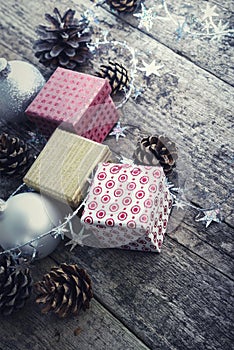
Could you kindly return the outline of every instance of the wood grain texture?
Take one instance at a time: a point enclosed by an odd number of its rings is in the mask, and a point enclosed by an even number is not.
[[[167,6],[168,12],[166,12],[162,1],[150,0],[144,3],[147,9],[153,9],[156,16],[151,29],[147,30],[145,27],[140,28],[142,31],[174,51],[178,54],[185,57],[192,62],[225,81],[234,85],[234,75],[233,62],[234,52],[233,47],[234,37],[233,33],[229,33],[218,40],[211,36],[206,35],[206,31],[203,26],[205,22],[203,19],[207,3],[211,8],[215,6],[214,16],[212,19],[216,28],[220,22],[222,25],[227,24],[227,29],[233,30],[233,5],[231,1],[223,2],[198,1],[194,0],[187,2],[182,1],[164,0],[164,2]],[[139,19],[131,15],[120,15],[121,21],[128,23],[135,27],[139,26]],[[185,21],[189,24],[184,26],[180,38],[177,31],[180,25],[181,29]],[[141,13],[141,8],[138,9],[137,13]],[[210,32],[214,31],[210,26]],[[109,9],[107,5],[104,8]]]
[[[137,139],[143,133],[165,133],[177,142],[181,153],[178,162],[182,187],[187,178],[187,192],[188,198],[204,206],[223,199],[228,193],[232,186],[233,174],[233,135],[232,131],[233,123],[232,113],[234,106],[234,91],[230,86],[157,42],[141,32],[131,28],[112,15],[108,17],[108,12],[97,7],[100,28],[111,31],[111,38],[124,40],[137,49],[140,69],[143,65],[142,61],[149,63],[156,57],[163,66],[160,72],[160,77],[152,76],[145,80],[143,71],[136,75],[136,85],[145,88],[144,94],[135,101],[131,99],[124,107],[122,111],[122,120],[141,129],[139,136],[139,129],[135,129],[135,136],[131,135],[131,139],[122,139],[117,146],[113,139],[109,144],[117,152],[127,153],[130,157],[136,146]],[[55,2],[35,4],[29,10],[25,1],[16,4],[12,0],[12,7],[1,4],[3,13],[6,13],[3,35],[3,40],[9,47],[9,53],[16,44],[21,55],[36,64],[38,63],[32,53],[32,43],[35,38],[33,28],[39,23],[43,23],[43,12],[51,12]],[[232,196],[224,207],[224,214],[226,222],[233,226]],[[82,13],[86,8],[77,1],[73,8]],[[24,39],[24,45],[19,46],[14,39],[17,36]],[[93,63],[94,68],[89,67],[88,72],[94,71],[98,65],[98,57]],[[62,2],[61,9],[67,8]],[[17,18],[16,13],[24,14]],[[110,56],[116,54],[110,50]],[[48,70],[42,69],[48,76]],[[14,21],[14,28],[9,24]]]
[[[49,350],[53,349],[62,350],[85,349],[89,350],[98,349],[108,349],[112,348],[120,350],[125,349],[134,350],[138,349],[147,350],[148,348],[139,340],[97,301],[92,299],[90,307],[86,312],[81,311],[80,315],[64,319],[60,319],[53,314],[41,315],[40,307],[35,304],[35,296],[34,293],[24,308],[20,311],[4,318],[0,317],[1,326],[0,333],[0,350],[24,350],[29,349],[42,350]],[[48,272],[55,264],[51,259],[47,258],[42,261],[35,263],[32,270],[34,281],[40,280],[44,274]],[[77,329],[79,334],[76,336],[74,333]]]
[[[59,261],[65,257],[71,262],[75,261],[84,266],[93,277],[96,290],[96,297],[140,338],[152,349],[230,349],[231,340],[234,336],[232,327],[233,299],[233,281],[212,267],[204,260],[197,256],[200,247],[195,254],[168,238],[165,243],[161,255],[123,251],[116,249],[106,249],[98,250],[93,248],[83,247],[76,248],[73,253],[65,251],[62,245],[52,256]]]
[[[100,27],[104,29],[112,28],[112,37],[120,38],[134,44],[139,54],[140,66],[143,60],[150,62],[153,57],[147,52],[148,47],[159,56],[163,65],[161,77],[152,76],[146,81],[143,73],[139,72],[136,78],[136,84],[146,89],[143,95],[138,98],[137,102],[130,100],[123,109],[123,121],[136,125],[143,131],[149,133],[161,133],[166,132],[168,136],[177,141],[181,155],[177,166],[185,172],[180,172],[182,186],[185,178],[187,179],[188,188],[187,193],[189,198],[203,206],[213,201],[222,201],[227,196],[232,184],[233,175],[232,158],[233,151],[232,146],[232,132],[233,120],[231,115],[233,108],[233,88],[199,68],[143,34],[121,24],[116,25],[116,20],[112,17],[106,21],[106,12],[98,7],[97,12],[100,22]],[[12,7],[15,11],[8,14],[9,22],[4,28],[8,28],[16,13],[23,13],[24,21],[17,20],[21,26],[17,28],[17,21],[14,22],[15,33],[3,32],[3,40],[13,46],[15,41],[11,38],[16,36],[22,30],[31,36],[25,41],[21,54],[27,54],[27,59],[35,62],[32,52],[32,42],[35,37],[32,27],[39,23],[45,11],[51,12],[53,2],[43,7],[35,3],[35,8],[29,10],[23,2],[15,5],[13,1]],[[136,146],[136,140],[139,136],[139,132],[136,138],[131,137],[132,140],[121,140],[117,146],[112,138],[110,144],[116,151],[124,154],[127,150],[130,157]],[[229,198],[225,210],[225,220],[231,225],[233,220],[232,206]],[[31,11],[35,10],[35,16],[31,19]],[[27,26],[22,25],[30,23],[31,27]],[[10,7],[4,10],[10,12]],[[77,10],[82,10],[76,5]],[[16,9],[21,6],[22,10]],[[95,60],[94,66],[98,64]]]
[[[63,242],[51,258],[56,262],[76,262],[86,268],[94,282],[95,297],[90,310],[76,318],[66,321],[59,321],[52,316],[41,316],[38,308],[32,302],[19,314],[7,319],[1,319],[0,349],[51,349],[130,349],[189,349],[230,350],[234,339],[233,328],[233,228],[234,224],[233,195],[222,204],[224,219],[223,224],[212,224],[206,229],[203,223],[193,221],[197,211],[190,208],[184,212],[174,209],[171,220],[174,230],[169,230],[161,255],[117,250],[102,250],[86,247],[76,248],[71,254]],[[137,28],[137,18],[130,16],[121,17],[111,13],[105,5],[94,10],[99,18],[99,35],[104,30],[109,31],[109,39],[124,41],[136,50],[139,68],[155,59],[158,64],[163,66],[159,71],[159,76],[153,75],[146,79],[143,71],[137,70],[136,85],[145,89],[144,93],[135,100],[131,98],[121,111],[121,120],[130,127],[126,137],[117,143],[113,137],[109,137],[106,142],[115,152],[131,157],[137,142],[143,134],[164,133],[177,142],[179,149],[179,158],[177,166],[179,175],[179,185],[184,188],[187,198],[196,204],[205,207],[222,201],[233,186],[233,122],[234,92],[230,85],[233,81],[231,62],[232,49],[230,38],[218,45],[203,39],[183,39],[176,41],[173,36],[174,27],[171,23],[155,22],[150,35]],[[20,1],[0,2],[0,26],[1,30],[0,45],[1,55],[9,59],[23,59],[35,64],[48,79],[51,72],[37,62],[31,47],[36,37],[34,29],[39,23],[45,23],[44,12],[50,12],[56,6],[63,11],[69,6],[82,14],[93,2],[77,0],[71,1]],[[205,8],[207,1],[190,1],[191,8],[185,8],[182,1],[168,1],[171,10],[178,15],[192,9],[197,17],[201,16],[200,8]],[[83,69],[93,74],[108,55],[129,66],[124,54],[109,49],[108,54],[102,53]],[[34,127],[28,123],[21,125],[7,125],[1,121],[0,129],[14,133],[29,141]],[[6,199],[20,183],[21,179],[1,177],[0,195]],[[212,7],[216,3],[219,18],[225,21],[230,17],[231,1],[226,0],[221,3],[216,1],[209,2]],[[49,258],[36,263],[36,279],[54,263]],[[33,156],[37,154],[43,146],[42,141],[32,147]],[[73,332],[78,326],[82,332],[75,338]],[[147,0],[147,8],[156,2]]]

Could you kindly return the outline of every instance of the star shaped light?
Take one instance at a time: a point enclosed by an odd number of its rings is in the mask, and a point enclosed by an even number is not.
[[[117,143],[119,139],[119,137],[126,137],[126,135],[124,133],[125,130],[127,130],[127,127],[121,127],[121,126],[120,122],[118,122],[111,133],[108,135],[113,136],[117,137],[116,138]]]
[[[215,40],[219,41],[222,40],[223,37],[226,33],[227,35],[229,24],[227,23],[222,24],[222,23],[221,19],[218,24],[218,25],[213,28],[214,31],[214,35],[211,40]]]
[[[199,222],[200,221],[205,221],[206,225],[206,228],[210,225],[212,221],[219,223],[221,222],[220,212],[220,208],[216,208],[214,209],[204,210],[203,212],[204,216],[200,218],[200,214],[199,214],[195,217],[195,221]]]
[[[180,200],[176,198],[175,200],[175,204],[174,202],[173,207],[175,207],[178,209],[176,210],[181,209],[183,210],[186,205],[186,203],[182,201],[180,201]]]
[[[156,65],[156,63],[154,59],[150,64],[145,63],[147,62],[142,61],[142,62],[144,66],[144,68],[137,68],[140,70],[144,72],[145,72],[145,76],[148,77],[153,74],[154,74],[159,77],[160,77],[159,70],[163,68],[165,66],[161,65]]]
[[[141,13],[134,14],[132,15],[140,19],[140,21],[138,27],[141,28],[146,28],[147,32],[148,31],[152,28],[154,20],[156,17],[156,13],[152,8],[148,10],[145,7],[141,2]]]
[[[70,251],[71,251],[78,245],[83,246],[83,239],[84,239],[90,235],[88,234],[84,235],[84,227],[82,227],[82,228],[79,232],[78,234],[73,231],[72,238],[70,241],[65,244],[66,246],[71,245]]]
[[[135,100],[140,96],[141,96],[144,91],[144,89],[142,87],[138,88],[134,86],[134,92],[133,99]]]
[[[182,195],[183,193],[183,189],[179,187],[175,187],[174,183],[171,182],[167,179],[169,178],[165,178],[165,184],[169,190],[170,191],[172,191]]]
[[[211,7],[209,3],[207,3],[206,8],[205,10],[202,10],[203,14],[204,14],[202,18],[202,22],[203,21],[207,19],[209,20],[213,18],[211,17],[219,16],[217,15],[219,14],[215,13],[216,7],[216,5],[215,5]]]
[[[71,239],[70,241],[65,244],[65,246],[71,245],[70,250],[71,251],[78,245],[80,244],[75,240]]]
[[[63,240],[64,239],[64,235],[68,232],[70,231],[64,226],[66,225],[62,225],[60,226],[59,226],[52,230],[52,234],[55,239],[60,236]]]

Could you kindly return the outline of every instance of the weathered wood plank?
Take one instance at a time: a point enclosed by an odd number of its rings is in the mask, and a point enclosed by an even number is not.
[[[164,131],[178,142],[183,152],[181,157],[180,166],[182,180],[190,176],[186,186],[188,197],[195,202],[202,205],[209,205],[212,200],[217,201],[223,199],[228,191],[227,187],[232,185],[233,171],[231,166],[232,144],[232,119],[230,115],[233,104],[230,98],[232,92],[224,83],[195,67],[182,58],[179,58],[170,51],[157,44],[152,40],[146,38],[140,33],[142,49],[146,51],[149,44],[151,48],[160,54],[166,67],[162,77],[156,79],[152,76],[149,80],[146,92],[137,100],[137,104],[132,100],[125,106],[123,118],[127,121],[140,126],[142,130],[150,133]],[[112,138],[108,140],[111,148],[121,153],[131,156],[137,140],[130,135],[131,139],[121,140],[118,145]],[[226,233],[225,229],[218,233],[216,229],[217,224],[208,229],[212,236],[211,243],[216,240],[215,248],[219,247],[219,239],[230,248],[230,243],[225,243],[225,239],[231,235]],[[54,4],[46,5],[42,9],[41,4],[36,3],[32,27],[41,21],[44,12],[53,8]],[[139,35],[124,28],[119,28],[112,31],[125,39],[129,35],[129,42],[134,42]],[[12,4],[12,8],[17,7],[14,11],[24,15],[24,23],[30,23],[30,10],[23,7],[19,10],[19,6],[27,6],[22,4]],[[232,223],[232,196],[224,208],[227,223]],[[33,36],[27,40],[26,48],[33,39],[34,31],[29,29],[28,33]],[[140,72],[137,78],[140,84],[145,84],[143,76]],[[104,22],[106,13],[98,9],[100,17]],[[28,58],[34,60],[30,47],[28,47]],[[184,152],[190,161],[183,160]],[[11,37],[7,37],[5,42],[11,43]],[[191,85],[190,76],[196,77]],[[187,224],[191,225],[195,223],[191,219]],[[114,21],[109,20],[109,24],[113,25]],[[14,24],[16,32],[18,27]],[[184,176],[182,170],[186,170]],[[205,234],[204,229],[202,235]]]
[[[168,238],[160,255],[123,251],[115,249],[110,250],[81,247],[75,249],[72,253],[64,250],[62,244],[52,256],[59,261],[65,258],[83,265],[93,277],[96,287],[97,296],[100,301],[109,307],[112,312],[152,349],[221,349],[230,350],[234,334],[232,325],[233,303],[233,281],[226,277],[210,266],[202,259]]]
[[[171,238],[177,242],[190,250],[195,254],[202,258],[209,264],[222,273],[229,276],[232,280],[234,276],[233,255],[233,229],[229,228],[226,224],[215,225],[209,229],[205,229],[204,226],[198,224],[193,222],[191,217],[183,221],[176,229],[166,235]],[[191,215],[194,213],[190,210],[189,213]]]
[[[225,0],[221,2],[220,2],[216,0],[211,0],[210,2],[219,6],[223,8],[225,8],[231,12],[233,12],[234,11],[234,7],[233,2],[229,0]]]
[[[205,242],[221,253],[224,253],[228,255],[232,258],[234,253],[233,246],[233,228],[223,222],[221,224],[217,224],[213,223],[207,229],[202,222],[198,223],[194,221],[195,216],[197,212],[195,212],[193,209],[186,212],[183,222],[175,231],[170,233],[170,236],[174,238],[182,239],[183,235],[181,231],[181,226],[183,231],[188,229],[192,236],[196,236],[200,238],[204,242]]]
[[[87,269],[93,278],[96,292],[96,298],[145,343],[152,349],[231,349],[233,334],[233,298],[232,229],[227,225],[211,225],[206,231],[202,225],[193,221],[193,211],[189,211],[188,216],[183,217],[183,223],[167,238],[161,255],[139,253],[116,250],[99,250],[81,246],[71,253],[62,244],[52,257],[58,261],[76,261]],[[136,79],[137,85],[145,87],[146,92],[135,101],[131,99],[125,106],[122,112],[123,122],[139,126],[142,132],[164,132],[178,143],[181,152],[179,161],[181,186],[186,178],[186,193],[189,199],[201,206],[222,200],[232,185],[233,177],[233,145],[232,126],[233,94],[231,88],[222,81],[196,66],[204,63],[202,59],[209,47],[205,47],[205,40],[199,41],[197,45],[202,47],[201,54],[197,51],[194,59],[190,57],[193,47],[193,42],[175,43],[183,47],[176,50],[174,42],[165,28],[160,31],[153,28],[152,35],[158,42],[136,29],[129,26],[106,11],[99,8],[97,12],[100,22],[100,28],[110,31],[112,38],[125,41],[136,48],[139,61],[138,65],[142,68],[143,60],[149,64],[154,58],[164,67],[160,70],[161,77],[151,76],[147,81],[139,70]],[[111,322],[116,323],[109,313],[107,322],[100,328],[105,312],[94,300],[92,308],[79,321],[78,326],[83,325],[85,331],[80,334],[85,338],[79,344],[76,337],[72,337],[73,321],[57,326],[57,321],[50,316],[46,319],[27,309],[19,317],[26,323],[19,327],[19,319],[8,321],[4,319],[4,333],[8,334],[10,326],[17,335],[17,339],[27,348],[35,340],[38,348],[58,346],[51,339],[55,338],[55,327],[60,333],[60,348],[96,348],[109,348],[116,344],[116,338],[127,331],[120,323],[116,326],[117,332],[110,338],[100,340]],[[25,0],[18,2],[11,0],[7,4],[1,3],[1,30],[0,47],[5,56],[11,59],[16,58],[16,54],[40,67],[41,71],[48,76],[49,72],[38,63],[32,52],[32,42],[36,38],[33,28],[39,23],[44,23],[44,12],[51,12],[55,5],[64,9],[69,5],[64,1],[42,1],[30,4]],[[107,141],[112,148],[125,155],[131,156],[139,135],[138,129],[131,129],[134,135],[128,134],[126,140],[120,140],[119,145],[111,138]],[[225,80],[220,71],[219,63],[221,60],[219,52],[218,61],[214,59],[217,69],[209,62],[205,68]],[[233,215],[231,197],[224,207],[227,223],[232,224]],[[79,0],[68,4],[79,12],[90,6],[90,1],[85,5]],[[90,313],[98,320],[93,325],[94,333],[90,335]],[[131,333],[119,348],[124,347],[131,349]],[[181,52],[194,60],[195,65],[177,54],[172,50]],[[141,349],[143,345],[134,337],[133,348]],[[27,328],[32,323],[33,339],[31,343]],[[38,334],[48,327],[46,340]],[[229,81],[230,77],[229,66],[225,61],[225,67]],[[5,197],[11,191],[9,186],[5,192]],[[94,62],[94,67],[91,73],[96,69],[98,62]],[[180,2],[174,8],[179,10]],[[11,186],[16,184],[12,178]],[[51,343],[46,342],[49,336]],[[98,330],[102,336],[97,336]],[[170,43],[171,49],[166,48]],[[230,53],[228,48],[227,59]],[[69,339],[65,338],[68,333]]]
[[[85,349],[89,350],[108,349],[112,348],[120,350],[124,348],[131,350],[141,349],[144,350],[150,349],[140,341],[97,301],[93,298],[90,308],[85,312],[81,311],[80,315],[64,319],[60,319],[54,315],[50,314],[46,315],[41,314],[39,306],[34,303],[35,296],[34,294],[24,308],[19,312],[15,313],[8,317],[0,317],[1,326],[0,331],[0,350],[24,350],[29,349],[42,350],[48,350],[55,349],[60,350]],[[47,258],[42,261],[37,262],[32,269],[35,282],[40,279],[44,273],[48,272],[52,266],[56,266],[51,259]],[[80,333],[76,337],[74,334],[75,329],[80,329]]]
[[[142,33],[120,23],[115,28],[116,22],[114,17],[106,19],[108,14],[98,7],[97,12],[100,22],[100,28],[111,29],[112,37],[131,43],[139,52],[139,67],[142,67],[142,61],[151,62],[154,56],[164,67],[160,70],[161,77],[152,76],[146,81],[143,73],[139,71],[136,78],[136,84],[147,89],[136,101],[130,100],[123,109],[123,120],[138,127],[144,132],[153,133],[165,133],[177,142],[182,154],[179,161],[180,170],[187,170],[180,173],[180,177],[187,178],[188,197],[202,206],[208,205],[213,201],[221,201],[228,194],[228,189],[232,187],[233,171],[233,136],[232,132],[233,122],[232,114],[234,97],[233,91],[228,85],[204,71]],[[11,47],[19,47],[19,53],[26,56],[32,62],[36,62],[32,52],[32,42],[35,37],[33,27],[42,22],[44,12],[50,12],[54,6],[53,2],[42,4],[35,3],[29,10],[25,1],[5,7],[1,3],[2,9],[8,15],[4,18],[5,22],[2,40]],[[112,148],[124,152],[128,151],[130,157],[135,147],[137,137],[133,138],[131,134],[132,141],[120,139],[119,146],[112,141]],[[232,206],[230,200],[225,207],[226,220],[230,225],[233,220]],[[14,38],[18,36],[23,39],[25,33],[24,46],[17,46]],[[23,20],[14,14],[23,13]],[[78,2],[75,9],[82,12]],[[14,28],[9,25],[15,17]],[[153,55],[148,52],[149,47]],[[94,66],[98,64],[96,59]],[[62,4],[61,9],[66,7]]]
[[[199,1],[193,0],[189,2],[168,0],[160,1],[150,0],[145,3],[147,9],[153,9],[156,16],[153,22],[152,28],[148,29],[144,27],[140,29],[161,43],[170,48],[178,54],[187,58],[197,65],[205,69],[230,84],[234,84],[233,56],[234,52],[233,47],[234,33],[229,33],[223,37],[208,35],[204,25],[206,20],[202,20],[204,16],[204,12],[207,6],[214,7],[214,15],[212,18],[212,23],[209,28],[210,33],[217,31],[222,32],[226,30],[233,30],[233,5],[232,1],[220,2],[215,2]],[[136,28],[139,24],[139,19],[131,15],[121,15],[117,21],[123,21],[130,24]],[[227,28],[218,28],[218,26],[226,24]],[[140,7],[137,13],[141,13]],[[109,9],[107,5],[104,8]]]

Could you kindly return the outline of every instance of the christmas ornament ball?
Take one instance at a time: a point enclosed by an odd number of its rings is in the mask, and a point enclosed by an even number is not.
[[[9,61],[9,62],[4,58],[0,58],[0,97],[1,95],[0,104],[0,118],[8,121],[12,121],[16,122],[23,119],[24,112],[27,107],[41,89],[45,83],[45,79],[36,67],[26,62],[17,60]]]
[[[47,232],[58,225],[60,220],[62,219],[62,215],[60,211],[53,200],[50,199],[37,193],[25,192],[11,197],[4,203],[1,204],[0,219],[0,244],[4,250],[13,248],[19,245],[26,243],[42,234]],[[49,234],[32,243],[26,245],[20,249],[23,255],[32,257],[34,252],[36,252],[36,259],[40,259],[45,257],[51,253],[57,246],[61,239],[61,237],[54,238],[51,234]]]

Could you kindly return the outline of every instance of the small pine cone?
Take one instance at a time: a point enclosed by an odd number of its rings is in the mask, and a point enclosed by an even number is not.
[[[116,10],[120,13],[130,13],[134,11],[136,9],[138,0],[108,0],[107,2],[109,5],[111,9]]]
[[[35,55],[41,63],[55,70],[59,66],[64,68],[75,69],[92,56],[88,46],[91,40],[91,30],[88,26],[89,22],[84,18],[80,20],[74,18],[75,11],[70,9],[65,12],[62,17],[57,8],[54,8],[54,17],[46,13],[45,18],[50,24],[50,26],[39,25],[36,29],[36,32],[40,39],[34,42]]]
[[[100,67],[100,71],[96,74],[100,77],[103,78],[107,78],[111,86],[112,90],[112,94],[114,94],[119,91],[123,90],[123,88],[128,86],[130,81],[127,70],[124,66],[116,62],[109,61],[107,65],[101,65]]]
[[[26,144],[21,140],[17,137],[10,137],[8,134],[4,133],[0,135],[0,173],[7,175],[12,175],[16,173],[21,173],[26,167],[30,157],[28,149]]]
[[[170,174],[176,165],[176,161],[178,157],[176,144],[167,137],[162,135],[154,135],[156,136],[151,136],[143,138],[140,142],[137,148],[134,153],[135,161],[141,164],[157,166],[158,165],[162,166],[166,175]]]
[[[0,313],[4,315],[10,315],[12,312],[22,308],[29,297],[31,293],[32,285],[32,280],[29,268],[27,268],[17,264],[10,256],[4,255],[0,257]]]
[[[44,276],[42,281],[35,283],[35,290],[38,295],[35,302],[44,304],[42,311],[43,314],[52,311],[60,317],[66,317],[72,314],[77,315],[81,309],[86,310],[89,306],[90,301],[93,295],[90,277],[88,275],[83,269],[79,269],[77,265],[71,265],[63,264],[59,267],[52,268],[50,272]]]

